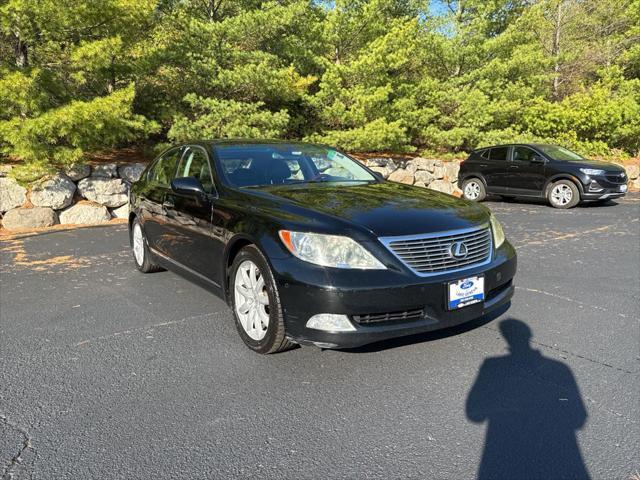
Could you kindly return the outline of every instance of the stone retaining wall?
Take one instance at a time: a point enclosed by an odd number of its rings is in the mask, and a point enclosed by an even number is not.
[[[371,169],[379,173],[386,179],[401,183],[423,187],[460,196],[461,192],[457,186],[457,178],[460,166],[460,161],[453,161],[445,162],[441,160],[417,157],[412,159],[372,158],[363,159],[362,162]]]
[[[143,163],[126,164],[120,165],[110,163],[92,167],[88,165],[77,165],[41,180],[28,189],[20,185],[14,180],[6,176],[0,176],[0,213],[2,217],[2,226],[8,230],[14,230],[47,227],[59,224],[97,224],[107,222],[113,218],[128,218],[128,194],[131,184],[138,179],[145,167]],[[9,169],[5,169],[1,174],[6,174]]]
[[[111,163],[94,166],[77,165],[37,183],[28,190],[9,177],[0,176],[0,213],[3,217],[2,226],[8,230],[27,229],[52,226],[58,224],[97,224],[107,222],[113,218],[127,218],[129,213],[127,204],[130,185],[138,179],[145,167],[143,163],[116,164]],[[462,195],[456,184],[460,162],[425,158],[397,159],[380,157],[361,159],[365,164],[388,180],[427,188],[455,195]],[[630,189],[640,190],[640,168],[638,164],[625,165],[629,179]]]

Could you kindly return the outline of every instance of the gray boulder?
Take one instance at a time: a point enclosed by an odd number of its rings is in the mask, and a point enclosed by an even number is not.
[[[96,224],[108,222],[110,220],[111,216],[107,208],[101,205],[85,202],[80,202],[68,208],[60,213],[59,217],[62,224]]]
[[[412,185],[414,182],[414,175],[413,173],[402,168],[399,168],[389,175],[388,180],[395,182]]]
[[[458,171],[459,173],[460,166],[459,162],[455,161],[444,163],[443,167],[444,169],[444,178],[452,182],[457,181]]]
[[[132,164],[121,165],[118,169],[118,175],[122,178],[132,183],[136,182],[140,177],[142,173],[146,167],[146,165],[142,163],[136,163]]]
[[[121,179],[99,178],[93,177],[82,179],[77,186],[80,193],[84,198],[108,207],[114,208],[124,205],[128,200],[128,185]]]
[[[429,185],[432,181],[436,179],[436,177],[431,172],[424,170],[420,170],[415,173],[415,183],[421,185],[419,186],[424,186]]]
[[[435,180],[429,184],[428,189],[434,190],[449,194],[453,194],[454,190],[454,186],[449,181],[440,179],[441,180]]]
[[[381,174],[384,178],[388,178],[390,174],[394,172],[398,167],[395,162],[391,159],[385,158],[371,158],[365,160],[364,163],[367,166],[372,170]]]
[[[107,163],[101,164],[93,167],[91,174],[92,177],[112,178],[116,178],[118,175],[118,169],[116,163]]]
[[[631,164],[624,166],[626,170],[626,171],[628,178],[633,180],[638,178],[639,176],[640,178],[640,165]]]
[[[127,219],[129,216],[129,207],[128,203],[120,207],[116,208],[110,210],[111,215],[115,218],[123,219]]]
[[[72,181],[76,182],[84,178],[88,177],[91,173],[91,166],[87,164],[75,164],[70,167],[66,169],[65,173]]]
[[[428,159],[420,157],[416,157],[408,161],[407,164],[410,165],[418,171],[422,170],[425,171],[433,172],[436,167],[442,166],[442,161],[435,159]]]
[[[35,185],[32,189],[29,196],[31,203],[36,206],[43,207],[49,207],[57,210],[69,206],[72,202],[76,186],[70,178],[63,174],[56,174],[56,175]]]
[[[26,189],[18,184],[14,179],[5,177],[0,177],[0,214],[22,205],[26,200]]]
[[[33,208],[16,208],[6,212],[2,220],[3,227],[9,230],[28,229],[46,227],[54,225],[58,223],[58,217],[56,213],[53,209],[44,207],[37,207]]]

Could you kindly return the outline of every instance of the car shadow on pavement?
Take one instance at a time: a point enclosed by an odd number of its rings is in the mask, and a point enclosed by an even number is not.
[[[347,353],[371,353],[409,345],[437,340],[461,334],[475,329],[489,323],[505,313],[511,306],[510,302],[490,313],[472,321],[466,322],[457,326],[435,331],[412,335],[394,338],[369,344],[359,347],[338,350]]]
[[[574,377],[568,366],[562,362],[545,357],[537,350],[531,348],[530,341],[532,334],[528,326],[520,320],[508,319],[500,322],[499,328],[509,347],[509,354],[485,359],[467,398],[466,405],[466,415],[473,423],[487,423],[486,437],[481,461],[478,471],[478,479],[562,479],[566,478],[579,479],[589,478],[576,438],[576,431],[586,423],[587,413]]]

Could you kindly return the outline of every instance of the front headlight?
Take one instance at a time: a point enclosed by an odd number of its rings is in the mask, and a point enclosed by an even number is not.
[[[341,236],[280,230],[279,235],[283,243],[292,254],[304,261],[323,266],[348,269],[386,269],[386,267],[362,246],[349,237]]]
[[[490,214],[490,222],[493,235],[494,243],[494,247],[497,249],[504,243],[505,239],[505,235],[502,227],[500,223],[493,214]]]
[[[583,173],[587,175],[601,175],[605,173],[605,171],[600,169],[582,168],[578,169]]]

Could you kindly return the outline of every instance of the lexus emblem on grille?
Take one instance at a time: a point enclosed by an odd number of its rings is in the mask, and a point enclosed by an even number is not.
[[[468,248],[464,242],[455,242],[450,245],[449,249],[449,253],[451,257],[458,259],[463,259],[467,256],[468,252]]]

